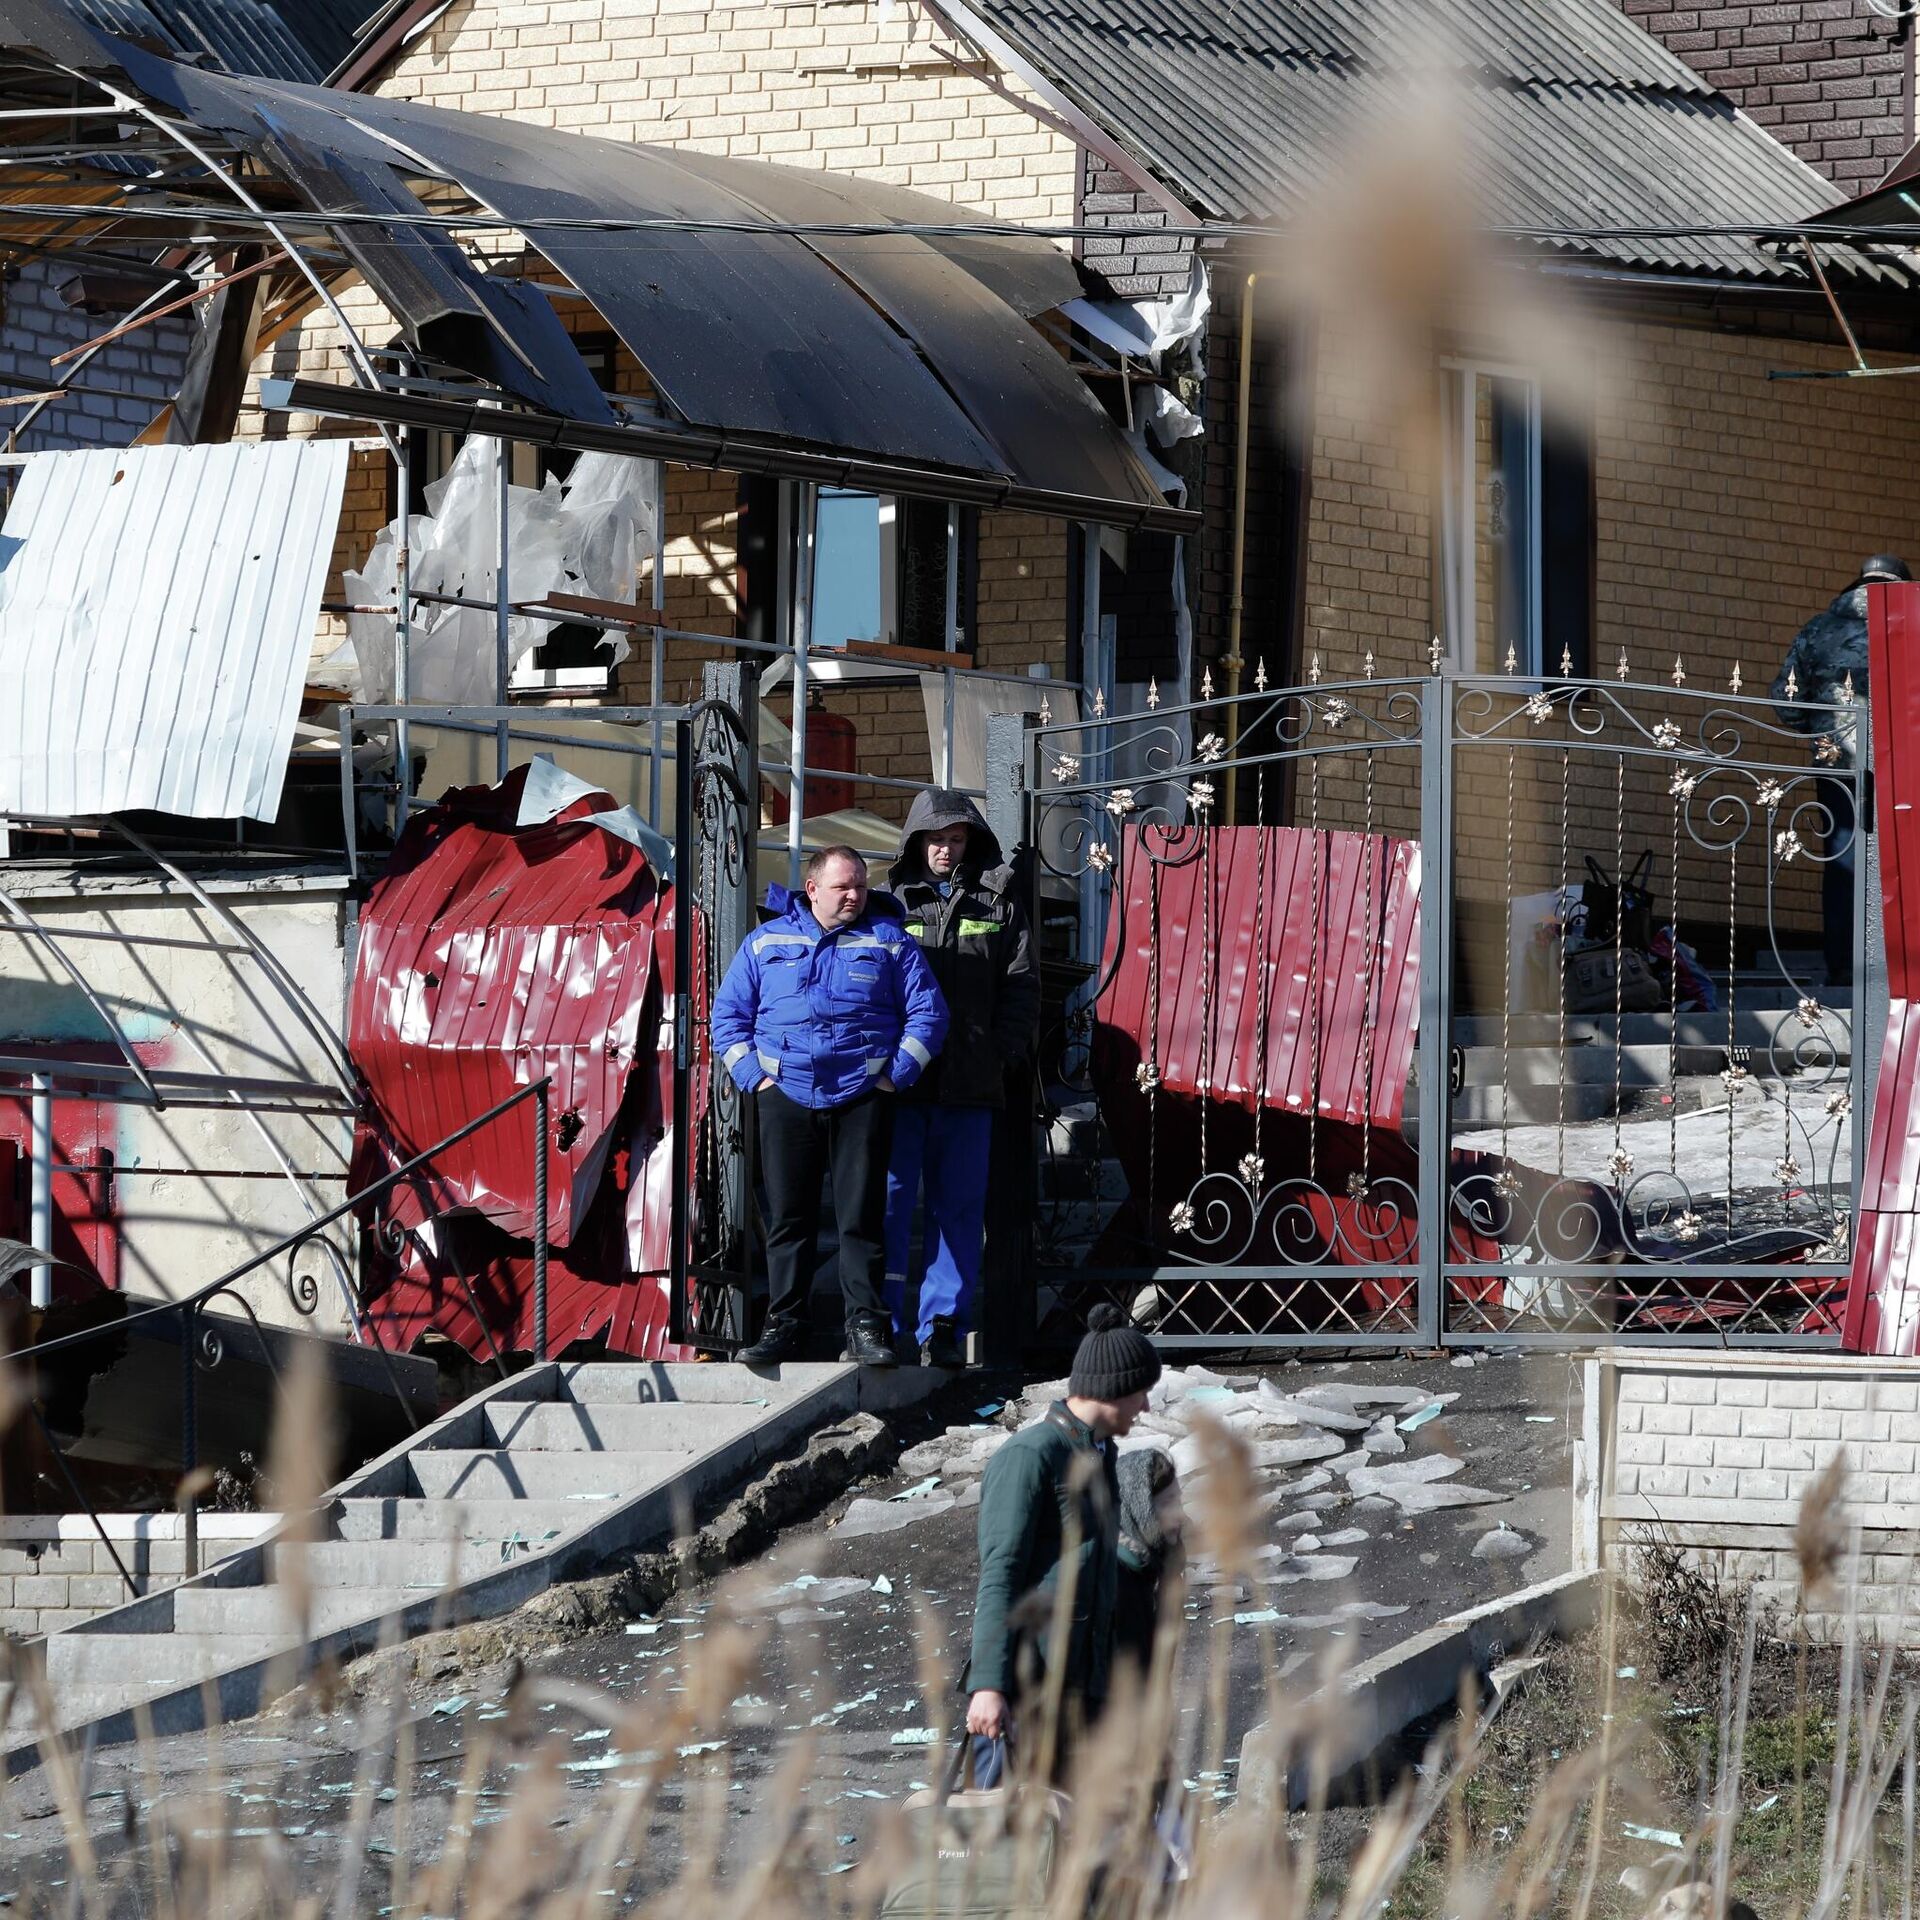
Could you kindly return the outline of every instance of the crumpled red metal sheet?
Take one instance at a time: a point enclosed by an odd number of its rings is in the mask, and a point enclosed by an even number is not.
[[[1241,827],[1212,829],[1204,857],[1191,830],[1170,840],[1159,827],[1140,830],[1125,854],[1126,896],[1112,912],[1106,967],[1113,974],[1097,1013],[1114,1070],[1151,1057],[1164,1091],[1192,1095],[1205,1086],[1215,1101],[1308,1114],[1316,1108],[1322,1120],[1399,1131],[1420,1000],[1420,848],[1411,842],[1350,832]],[[1264,1063],[1260,1047],[1260,981],[1269,981]]]
[[[1849,1351],[1906,1356],[1920,1353],[1920,1115],[1920,886],[1920,583],[1869,587],[1870,714],[1889,1007],[1862,1173],[1860,1202],[1841,1342]]]
[[[410,823],[362,915],[349,1006],[349,1043],[378,1120],[360,1131],[355,1187],[452,1134],[539,1077],[551,1076],[549,1351],[605,1330],[619,1350],[665,1356],[669,1210],[662,1168],[671,1164],[671,1046],[661,1049],[671,1004],[671,897],[640,849],[589,822],[614,802],[594,794],[539,825],[516,826],[525,769],[495,788],[457,789]],[[394,1190],[383,1217],[413,1231],[402,1259],[384,1263],[374,1310],[388,1338],[405,1347],[431,1328],[484,1357],[491,1349],[532,1348],[535,1104],[528,1100],[436,1160],[419,1181]]]

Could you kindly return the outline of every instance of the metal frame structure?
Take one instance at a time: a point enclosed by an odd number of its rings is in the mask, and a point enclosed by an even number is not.
[[[1855,1014],[1810,979],[1786,925],[1789,873],[1851,865],[1853,950],[1864,957],[1872,864],[1865,708],[1745,695],[1628,678],[1610,680],[1453,674],[1322,683],[1240,695],[1237,748],[1209,730],[1185,753],[1176,726],[1218,727],[1224,703],[1208,698],[1098,725],[1006,726],[996,756],[1036,869],[1097,894],[1115,928],[1098,970],[1042,1044],[1043,1103],[1057,1137],[1080,1102],[1078,1168],[1054,1164],[1024,1263],[1046,1327],[1071,1328],[1094,1298],[1116,1296],[1169,1347],[1625,1342],[1829,1344],[1837,1337],[1858,1201],[1878,993],[1861,964]],[[1626,908],[1585,951],[1612,984],[1612,1004],[1569,1012],[1568,962],[1582,949],[1568,887],[1587,851],[1617,878],[1656,822],[1675,903],[1666,924],[1709,955],[1715,1010],[1688,1013],[1675,967],[1659,1004],[1628,998]],[[1387,851],[1418,862],[1418,959],[1387,926]],[[1361,1097],[1350,1121],[1331,1125],[1329,1042],[1339,1008]],[[1519,922],[1520,903],[1538,881],[1555,888],[1548,933]],[[1540,1005],[1513,956],[1545,941]],[[1344,859],[1352,919],[1333,927],[1332,893]],[[1408,1013],[1418,1029],[1396,1066],[1386,1037]],[[1473,942],[1499,956],[1470,981],[1460,971]],[[1223,818],[1222,787],[1238,772],[1239,825]],[[1274,894],[1281,860],[1294,859],[1292,894]],[[1396,1072],[1410,1077],[1407,1123],[1398,1114]],[[1151,771],[1115,778],[1122,750]],[[1163,902],[1177,897],[1188,919],[1162,924]]]

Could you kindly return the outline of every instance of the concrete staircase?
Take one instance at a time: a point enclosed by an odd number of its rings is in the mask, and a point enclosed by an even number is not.
[[[318,1656],[348,1657],[413,1634],[513,1610],[554,1582],[585,1574],[616,1552],[655,1545],[813,1431],[857,1410],[903,1406],[946,1378],[917,1368],[878,1374],[837,1363],[752,1370],[725,1364],[545,1363],[488,1389],[331,1491],[317,1512],[316,1539],[269,1538],[216,1564],[197,1579],[109,1611],[41,1642],[52,1731],[86,1731],[101,1743],[136,1737],[136,1707],[159,1734],[250,1714],[297,1682]],[[5,1722],[9,1771],[34,1762],[43,1731],[30,1700],[16,1697]],[[293,1596],[305,1592],[309,1610],[303,1624]]]

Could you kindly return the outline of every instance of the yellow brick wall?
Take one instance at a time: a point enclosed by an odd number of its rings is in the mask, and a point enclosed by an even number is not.
[[[1841,365],[1833,349],[1674,326],[1611,324],[1598,329],[1594,450],[1597,509],[1595,673],[1610,676],[1623,649],[1635,681],[1667,682],[1678,655],[1693,689],[1728,690],[1737,663],[1747,694],[1764,694],[1798,626],[1849,581],[1864,555],[1882,549],[1920,557],[1920,500],[1903,481],[1920,446],[1920,384],[1768,381],[1766,372]],[[1567,863],[1576,879],[1589,852],[1610,868],[1652,846],[1657,890],[1706,936],[1725,928],[1730,888],[1738,917],[1751,928],[1763,915],[1765,830],[1755,827],[1735,858],[1699,847],[1682,824],[1676,885],[1668,766],[1628,761],[1585,748],[1558,723],[1520,730],[1509,807],[1507,733],[1456,756],[1456,817],[1465,895],[1498,918],[1510,873],[1515,892],[1543,891],[1560,879],[1564,773]],[[1307,587],[1307,647],[1330,678],[1356,676],[1369,649],[1382,676],[1423,673],[1433,626],[1439,497],[1405,431],[1372,418],[1356,376],[1328,342],[1319,367]],[[1372,756],[1372,805],[1364,756],[1328,760],[1318,771],[1323,821],[1411,833],[1418,822],[1417,760],[1385,747]],[[1817,875],[1804,859],[1776,871],[1778,926],[1802,943],[1818,928]],[[1632,709],[1643,727],[1699,721],[1696,702],[1635,694]],[[1704,814],[1705,791],[1695,799],[1694,823],[1709,841],[1726,838]],[[1798,767],[1807,759],[1798,742],[1765,750]],[[1313,797],[1311,773],[1295,789],[1302,819]],[[1630,737],[1613,717],[1600,739]]]

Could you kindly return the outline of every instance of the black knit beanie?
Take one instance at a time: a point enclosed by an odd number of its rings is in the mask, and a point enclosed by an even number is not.
[[[1089,1330],[1077,1348],[1068,1385],[1069,1396],[1115,1402],[1152,1387],[1161,1375],[1161,1362],[1148,1338],[1128,1322],[1117,1307],[1104,1303],[1093,1308],[1088,1317]]]

